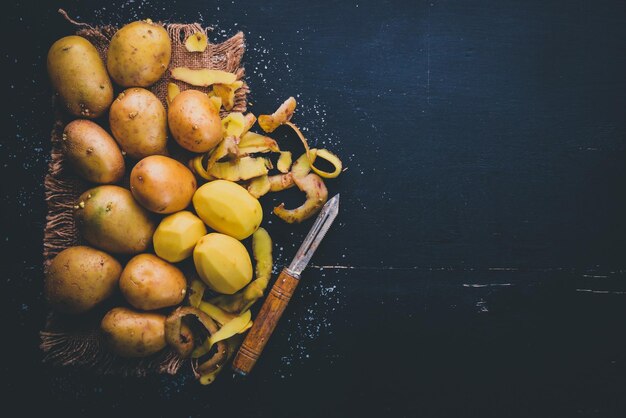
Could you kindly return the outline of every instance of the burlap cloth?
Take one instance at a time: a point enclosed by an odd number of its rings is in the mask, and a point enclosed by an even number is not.
[[[112,354],[104,344],[99,331],[99,321],[108,308],[122,301],[115,300],[91,313],[77,317],[66,316],[51,312],[41,333],[41,348],[44,353],[44,361],[55,365],[74,366],[92,370],[97,373],[142,376],[147,374],[164,373],[175,374],[185,361],[168,349],[149,357],[138,359],[124,359]],[[61,137],[65,125],[71,120],[55,106],[57,116],[51,135],[51,157],[44,185],[48,210],[44,235],[44,270],[53,257],[65,248],[84,243],[77,230],[73,217],[73,207],[81,193],[93,185],[79,179],[65,163],[60,146]],[[184,46],[184,40],[193,33],[200,31],[208,34],[211,28],[205,28],[198,24],[181,24],[171,23],[164,25],[170,36],[172,45],[171,68],[183,66],[194,68],[207,68],[223,70],[236,73],[239,80],[244,76],[244,70],[240,65],[245,48],[244,35],[240,32],[220,44],[210,44],[204,52],[188,52]],[[59,12],[77,27],[76,34],[89,40],[97,48],[105,63],[109,41],[118,28],[110,26],[94,27],[71,20],[64,11]],[[172,80],[168,70],[163,78],[149,88],[166,106],[166,91],[168,82],[176,82],[182,91],[191,87],[184,83]],[[245,112],[248,88],[245,84],[237,91],[233,111]],[[181,156],[181,150],[176,148],[174,141],[169,141],[170,153]],[[108,129],[106,117],[97,121]],[[193,87],[203,91],[209,89]]]

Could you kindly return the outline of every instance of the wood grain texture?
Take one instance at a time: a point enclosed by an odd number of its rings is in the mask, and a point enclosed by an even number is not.
[[[233,361],[232,367],[234,371],[242,375],[247,375],[251,371],[269,340],[283,313],[292,297],[295,290],[299,283],[299,279],[292,276],[286,268],[281,272],[267,296],[259,312],[255,318],[253,325],[246,336],[236,356]]]

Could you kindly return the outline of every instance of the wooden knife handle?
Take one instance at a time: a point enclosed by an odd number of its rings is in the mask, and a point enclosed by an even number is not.
[[[289,273],[287,267],[281,272],[265,300],[252,326],[233,361],[232,367],[235,372],[246,376],[252,369],[259,357],[269,339],[294,292],[300,280]]]

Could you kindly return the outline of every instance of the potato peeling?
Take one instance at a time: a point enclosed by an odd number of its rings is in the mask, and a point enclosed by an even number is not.
[[[299,223],[309,218],[318,212],[326,202],[328,197],[327,189],[322,179],[316,174],[311,173],[302,178],[294,177],[294,181],[297,187],[302,191],[306,193],[306,200],[300,207],[289,210],[284,208],[284,202],[274,208],[274,213],[280,218],[289,223]]]
[[[325,149],[311,149],[310,152],[311,157],[310,166],[311,170],[312,170],[321,177],[326,178],[334,178],[338,177],[341,172],[342,168],[342,162],[336,155]],[[314,163],[318,157],[324,159],[331,163],[334,167],[334,172],[326,172],[319,169],[315,167]]]
[[[232,136],[237,137],[241,137],[244,132],[247,123],[246,119],[242,113],[238,112],[232,112],[222,119],[222,125],[224,132],[224,137]]]
[[[234,81],[230,82],[214,83],[213,88],[214,93],[222,99],[222,104],[225,109],[230,111],[234,106],[234,99],[236,90],[237,90],[243,86],[243,81]]]
[[[267,174],[269,168],[272,168],[271,162],[264,158],[245,157],[231,161],[219,162],[215,163],[211,168],[207,170],[209,176],[216,178],[235,182],[243,180],[247,180]]]
[[[256,153],[280,152],[279,146],[274,139],[254,132],[248,132],[242,136],[239,144],[240,156]]]
[[[190,52],[204,52],[208,46],[208,42],[207,35],[201,32],[196,32],[188,37],[185,42],[185,48]]]
[[[225,71],[206,69],[192,69],[185,67],[179,67],[171,69],[171,75],[174,79],[185,82],[194,86],[208,87],[208,86],[216,84],[225,84],[229,85],[236,82],[236,75]]]
[[[180,90],[179,86],[173,83],[168,83],[167,88],[167,94],[166,96],[167,102],[169,105],[180,92]]]
[[[287,151],[280,151],[280,156],[277,163],[277,169],[282,173],[288,173],[292,163],[292,156],[291,152]]]
[[[296,106],[296,101],[294,97],[289,97],[286,101],[282,103],[279,107],[273,114],[269,115],[260,115],[258,119],[258,123],[265,132],[270,133],[272,132],[281,125],[291,120],[295,110]]]
[[[257,199],[270,191],[271,185],[267,175],[263,175],[252,179],[247,187],[248,192]]]

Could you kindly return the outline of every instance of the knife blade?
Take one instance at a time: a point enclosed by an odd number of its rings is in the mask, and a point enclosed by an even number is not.
[[[338,214],[339,210],[339,193],[325,204],[319,214],[289,266],[282,270],[264,302],[252,326],[233,361],[232,367],[234,371],[242,375],[246,375],[251,371],[268,341],[293,294],[299,282],[300,276],[307,265]]]

